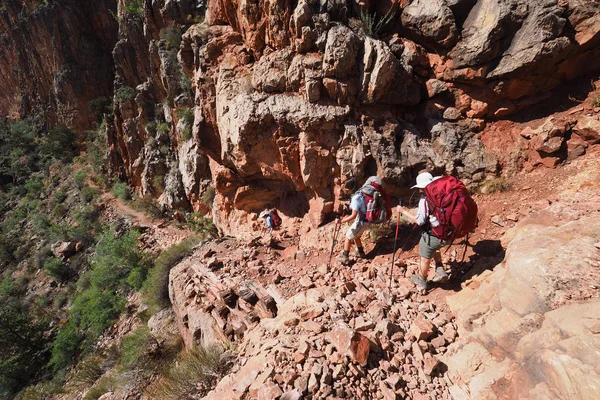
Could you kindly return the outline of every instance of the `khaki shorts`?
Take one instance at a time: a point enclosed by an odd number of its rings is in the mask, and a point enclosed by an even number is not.
[[[347,239],[352,240],[356,238],[361,236],[369,227],[370,223],[365,221],[361,221],[357,218],[350,227],[346,234]]]
[[[420,256],[429,259],[433,258],[436,251],[437,251],[447,244],[447,241],[441,240],[432,234],[428,232],[423,232],[421,235],[421,239],[419,243],[419,252]]]

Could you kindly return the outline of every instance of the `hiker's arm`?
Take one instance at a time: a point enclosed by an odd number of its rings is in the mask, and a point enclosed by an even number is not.
[[[357,215],[358,214],[356,210],[352,210],[352,213],[349,215],[348,215],[341,219],[340,223],[346,223],[352,221],[356,219]]]
[[[416,217],[409,212],[406,208],[402,206],[398,206],[397,208],[399,216],[403,216],[407,219],[412,223],[418,223]]]

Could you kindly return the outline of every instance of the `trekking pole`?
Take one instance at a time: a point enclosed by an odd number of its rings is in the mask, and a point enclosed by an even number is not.
[[[393,272],[395,257],[397,242],[398,235],[399,229],[399,225],[401,213],[399,211],[397,218],[396,230],[395,233],[393,250],[392,261],[391,269],[390,274],[389,288],[388,288],[391,295],[391,289],[393,274]],[[402,206],[402,200],[399,201],[399,206]]]
[[[329,259],[327,266],[327,270],[329,271],[330,269],[333,253],[334,251],[337,238],[337,235],[341,229],[341,219],[343,219],[345,213],[345,209],[342,213],[341,217],[336,221],[336,225],[334,228],[332,244]]]

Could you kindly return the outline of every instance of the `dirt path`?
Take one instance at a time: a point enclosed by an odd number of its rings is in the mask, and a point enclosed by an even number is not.
[[[172,220],[168,220],[163,218],[154,218],[140,211],[136,210],[120,199],[115,197],[110,193],[106,193],[101,197],[106,207],[104,215],[109,221],[114,221],[119,217],[124,216],[130,220],[133,225],[142,228],[143,234],[140,240],[144,243],[146,250],[155,251],[161,251],[187,238],[195,235],[195,233],[184,225],[178,223]]]

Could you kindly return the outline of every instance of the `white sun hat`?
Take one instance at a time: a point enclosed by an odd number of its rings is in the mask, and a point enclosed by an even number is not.
[[[416,185],[415,185],[410,188],[421,188],[421,189],[425,188],[428,184],[437,179],[439,179],[439,177],[434,178],[429,172],[425,172],[419,174],[416,179]]]

